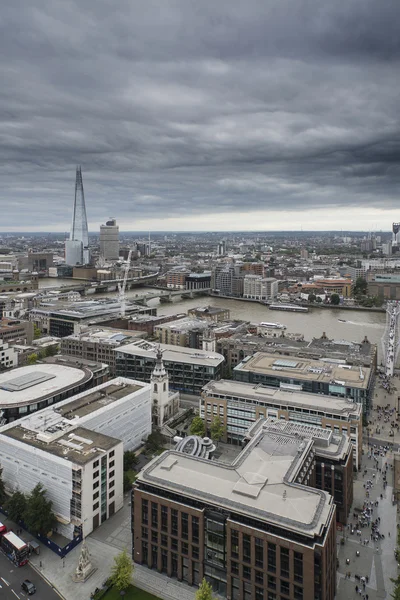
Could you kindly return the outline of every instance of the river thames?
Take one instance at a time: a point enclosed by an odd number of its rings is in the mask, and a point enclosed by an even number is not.
[[[380,356],[380,341],[384,331],[386,318],[384,313],[376,312],[350,310],[311,308],[308,313],[296,313],[272,310],[257,303],[211,297],[199,297],[187,300],[175,299],[173,303],[166,304],[160,304],[157,299],[149,301],[149,306],[157,306],[158,315],[169,315],[185,312],[192,307],[209,305],[217,307],[225,307],[230,310],[231,318],[249,321],[253,323],[258,323],[262,321],[277,322],[285,324],[288,332],[304,334],[305,339],[310,340],[314,337],[319,337],[325,332],[328,337],[333,339],[360,342],[367,336],[370,342],[378,344],[378,351]],[[70,285],[72,280],[52,279],[39,279],[39,285],[41,289],[54,286]],[[136,295],[154,291],[154,289],[143,287],[128,292],[127,297],[134,301]],[[90,295],[84,298],[93,299],[103,297],[114,297],[116,293]]]

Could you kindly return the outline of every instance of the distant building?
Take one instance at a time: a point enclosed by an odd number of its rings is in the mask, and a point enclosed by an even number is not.
[[[203,273],[190,273],[186,276],[185,281],[185,285],[186,289],[190,290],[194,290],[209,289],[211,286],[211,272],[205,272]]]
[[[100,226],[100,236],[99,240],[100,250],[100,254],[106,261],[109,260],[111,261],[118,260],[119,256],[119,228],[115,219],[111,218],[105,224]]]
[[[18,354],[16,350],[3,340],[2,340],[0,336],[0,373],[4,369],[9,369],[18,365]],[[0,393],[0,412],[1,410],[1,391]]]
[[[186,289],[186,279],[191,273],[187,270],[171,270],[166,273],[166,287],[170,288],[181,289]]]
[[[193,348],[201,348],[201,342],[203,333],[208,327],[208,321],[188,316],[177,320],[157,325],[154,328],[154,335],[158,341],[164,344]]]
[[[163,362],[169,375],[169,381],[171,388],[194,394],[200,393],[203,386],[211,379],[220,379],[222,372],[223,357],[219,354],[175,346],[161,344],[160,347],[163,352]],[[157,348],[156,344],[142,340],[116,349],[116,371],[117,375],[150,382],[155,365]]]
[[[179,313],[175,315],[164,316],[160,316],[144,314],[135,315],[131,316],[127,326],[129,330],[144,332],[150,337],[154,335],[154,328],[159,325],[166,323],[182,318],[186,317],[186,313]]]
[[[388,273],[375,273],[371,272],[368,277],[368,295],[375,296],[383,300],[400,300],[400,272]]]
[[[90,260],[87,218],[81,168],[79,165],[76,170],[75,195],[73,210],[72,224],[71,228],[70,237],[65,243],[65,261],[67,265],[75,266],[76,265],[88,264]]]
[[[29,321],[25,321],[16,319],[10,319],[4,318],[0,320],[0,340],[10,343],[24,343],[29,344],[32,342],[34,333],[33,323]]]
[[[274,278],[262,278],[261,276],[253,275],[245,275],[243,282],[243,297],[245,298],[262,301],[266,301],[275,299],[278,293],[278,281]]]
[[[300,253],[301,259],[306,260],[309,258],[309,253],[307,249],[303,248],[302,248]]]
[[[188,315],[190,316],[215,322],[215,323],[223,321],[229,321],[230,317],[230,310],[225,308],[210,306],[203,307],[199,307],[193,308],[188,310]]]
[[[350,399],[362,405],[364,414],[368,415],[371,407],[371,397],[373,392],[374,372],[370,368],[331,363],[306,359],[300,356],[278,357],[272,353],[258,352],[252,356],[246,358],[233,369],[233,380],[242,381],[247,383],[260,384],[285,390],[310,392],[316,394],[323,394]]]
[[[226,241],[224,240],[223,240],[218,243],[217,252],[218,256],[222,256],[226,255],[227,251]]]

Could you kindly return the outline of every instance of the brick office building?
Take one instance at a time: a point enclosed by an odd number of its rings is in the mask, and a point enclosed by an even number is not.
[[[336,545],[335,506],[332,496],[325,491],[312,488],[309,484],[315,475],[315,454],[313,440],[261,428],[231,465],[195,457],[175,451],[168,451],[152,460],[140,473],[134,485],[132,511],[133,555],[134,561],[193,585],[199,584],[204,576],[211,583],[214,590],[230,600],[333,600],[336,589]]]

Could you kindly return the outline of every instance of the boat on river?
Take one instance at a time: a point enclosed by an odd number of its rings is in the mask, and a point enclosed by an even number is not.
[[[271,322],[260,322],[259,326],[271,329],[279,329],[283,330],[287,328],[286,327],[284,324]]]
[[[296,312],[306,313],[309,312],[309,308],[307,307],[302,306],[294,304],[284,304],[276,303],[278,304],[273,304],[269,305],[269,308],[273,310],[278,310]]]

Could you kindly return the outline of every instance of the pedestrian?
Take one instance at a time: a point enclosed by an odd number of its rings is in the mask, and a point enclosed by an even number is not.
[[[391,535],[390,530],[388,533],[389,538]]]
[[[355,592],[358,593],[358,589],[359,589],[357,584],[355,587]]]

